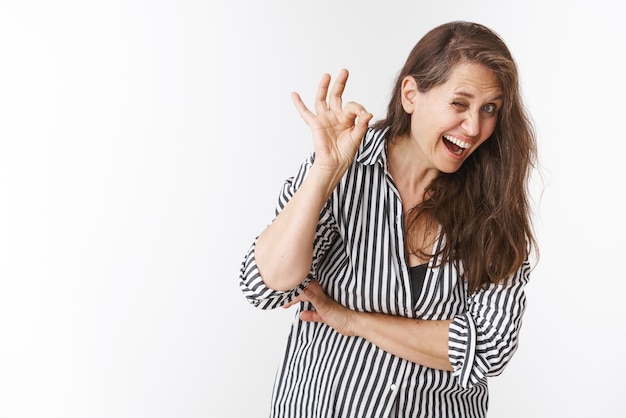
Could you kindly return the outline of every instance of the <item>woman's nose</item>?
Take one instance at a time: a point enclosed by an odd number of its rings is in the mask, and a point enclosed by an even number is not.
[[[469,111],[465,113],[465,119],[463,120],[462,127],[466,134],[471,137],[476,137],[480,132],[480,118],[473,112]]]

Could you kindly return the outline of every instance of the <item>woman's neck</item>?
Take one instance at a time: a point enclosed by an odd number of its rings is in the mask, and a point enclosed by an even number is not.
[[[415,218],[416,213],[409,212],[424,200],[425,191],[433,179],[441,173],[437,170],[431,167],[419,147],[412,141],[407,138],[388,143],[387,149],[388,157],[388,169],[400,196],[405,217],[406,249],[407,262],[410,267],[428,262],[429,258],[433,251],[433,247],[437,236],[437,224],[431,220],[428,215]]]
[[[423,198],[424,192],[432,180],[440,174],[438,170],[428,166],[428,163],[422,152],[413,141],[408,138],[397,138],[393,141],[390,141],[387,146],[388,160],[388,169],[400,193],[406,210],[410,209],[421,202]]]

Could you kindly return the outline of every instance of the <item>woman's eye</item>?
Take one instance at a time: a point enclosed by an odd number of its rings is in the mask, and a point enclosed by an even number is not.
[[[467,108],[467,105],[464,103],[455,101],[451,103],[453,104],[453,106],[459,109],[463,109]]]
[[[494,113],[496,110],[496,108],[494,104],[486,104],[488,105],[484,105],[482,108],[483,111],[489,113]]]

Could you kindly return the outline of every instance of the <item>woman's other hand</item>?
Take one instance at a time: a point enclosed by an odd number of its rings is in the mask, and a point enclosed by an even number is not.
[[[343,306],[327,295],[315,279],[307,285],[302,294],[288,304],[283,307],[287,308],[301,301],[308,301],[314,306],[315,310],[308,310],[300,312],[300,319],[306,322],[321,322],[327,324],[341,334],[348,336],[354,336],[353,321],[358,313]]]

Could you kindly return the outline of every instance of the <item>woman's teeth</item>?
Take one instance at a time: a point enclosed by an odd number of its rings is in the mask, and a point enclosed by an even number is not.
[[[461,155],[465,149],[469,148],[472,145],[470,144],[462,141],[452,136],[448,135],[443,135],[444,139],[450,143],[456,145],[452,147],[448,147],[453,153],[457,155]]]
[[[464,142],[456,138],[449,135],[444,135],[444,138],[450,142],[464,149],[471,147],[471,144]]]

